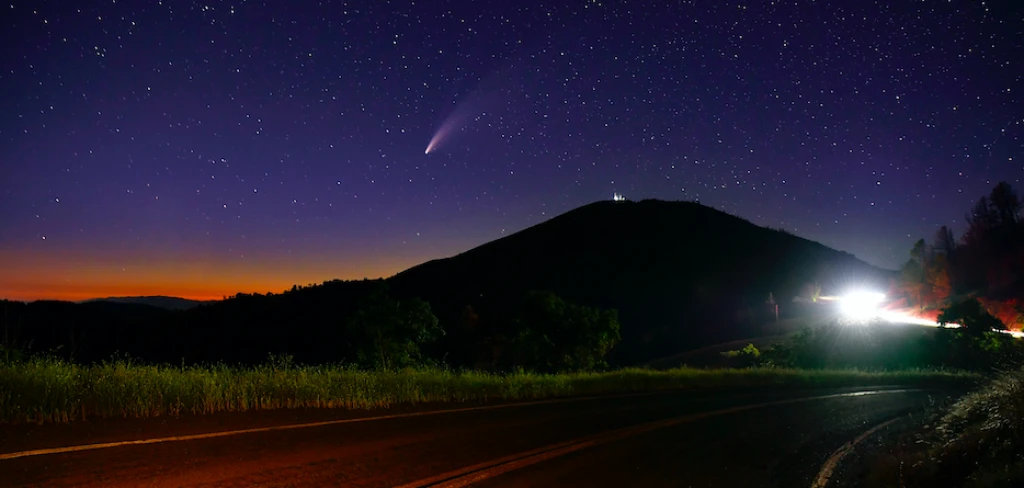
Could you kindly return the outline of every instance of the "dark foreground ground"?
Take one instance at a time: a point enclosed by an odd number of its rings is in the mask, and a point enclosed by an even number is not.
[[[921,411],[949,394],[915,390],[846,390],[730,393],[679,392],[496,406],[440,413],[424,410],[364,413],[359,421],[97,449],[16,456],[18,452],[55,447],[288,425],[353,418],[353,413],[324,411],[276,412],[183,419],[83,422],[66,426],[0,426],[0,486],[207,487],[436,486],[547,486],[800,487],[813,485],[823,464],[837,449],[879,423]],[[377,419],[373,416],[397,414],[406,416]]]

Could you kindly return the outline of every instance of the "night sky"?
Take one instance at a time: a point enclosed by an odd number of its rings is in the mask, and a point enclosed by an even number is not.
[[[3,6],[0,141],[0,297],[22,299],[157,294],[214,298],[241,292],[265,292],[336,278],[382,277],[429,259],[452,255],[618,192],[630,199],[692,200],[853,253],[872,264],[894,268],[904,261],[913,242],[946,223],[961,232],[965,212],[1000,179],[1024,187],[1024,10],[1018,1],[660,1],[474,2],[468,1],[260,2],[112,1],[18,1]]]

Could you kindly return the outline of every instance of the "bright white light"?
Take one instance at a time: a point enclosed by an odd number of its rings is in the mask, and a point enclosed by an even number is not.
[[[863,320],[874,318],[878,316],[880,312],[880,307],[886,296],[882,293],[863,291],[855,291],[842,296],[839,301],[842,314],[849,318]]]

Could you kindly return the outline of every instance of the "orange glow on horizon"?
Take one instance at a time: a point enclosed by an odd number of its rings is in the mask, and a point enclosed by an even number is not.
[[[198,300],[216,300],[242,293],[279,293],[298,285],[302,286],[337,279],[357,279],[387,277],[425,260],[412,257],[403,260],[393,259],[362,260],[357,263],[344,263],[335,258],[316,256],[293,258],[256,257],[246,260],[183,259],[179,257],[155,256],[44,255],[40,253],[3,250],[0,254],[0,298],[20,301],[51,300],[77,301],[103,297],[164,295]]]

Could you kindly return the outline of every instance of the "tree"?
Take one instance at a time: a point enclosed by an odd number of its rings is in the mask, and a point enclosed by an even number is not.
[[[910,252],[911,260],[916,262],[922,268],[923,268],[927,258],[927,245],[924,239],[919,239],[914,245]]]
[[[1018,196],[1011,186],[1006,182],[1000,182],[992,190],[989,197],[989,202],[991,207],[990,213],[996,225],[1002,227],[1011,227],[1016,225],[1019,221],[1019,213],[1021,209],[1021,202]]]
[[[968,226],[963,236],[964,244],[976,248],[987,241],[992,230],[995,226],[997,221],[997,215],[993,212],[988,198],[983,196],[975,204],[972,209],[965,217]]]
[[[563,371],[585,371],[605,366],[604,357],[621,338],[617,312],[613,310],[604,310],[568,303],[553,293],[542,291],[531,291],[524,298],[512,322],[514,330],[512,345],[514,366],[548,372]]]
[[[1005,326],[1000,320],[989,314],[977,299],[972,298],[949,306],[942,310],[937,320],[939,324],[944,326],[953,323],[961,324],[962,330],[968,335],[977,336],[996,330],[1005,330]]]
[[[933,248],[938,253],[946,254],[947,258],[951,258],[955,254],[957,245],[952,230],[943,224],[936,233]]]
[[[428,303],[420,299],[398,300],[389,295],[383,286],[369,295],[360,306],[348,324],[347,330],[352,340],[358,363],[364,367],[385,370],[391,370],[422,364],[421,347],[433,342],[445,334]]]
[[[910,253],[911,258],[901,269],[900,277],[901,287],[915,302],[918,306],[923,308],[924,304],[924,293],[926,285],[925,272],[925,264],[926,246],[923,239],[919,239],[915,244]]]
[[[1024,281],[1019,277],[1024,276],[1024,228],[1020,219],[1021,201],[1014,189],[1007,182],[1001,182],[993,188],[988,196],[980,198],[967,216],[968,225],[963,237],[963,256],[959,256],[955,263],[956,289],[963,291],[981,291],[998,296],[1017,296],[1024,288]]]
[[[932,298],[940,302],[946,300],[950,295],[952,290],[950,276],[950,268],[947,255],[943,253],[936,253],[929,262],[925,274],[925,278],[927,286],[931,290]]]

